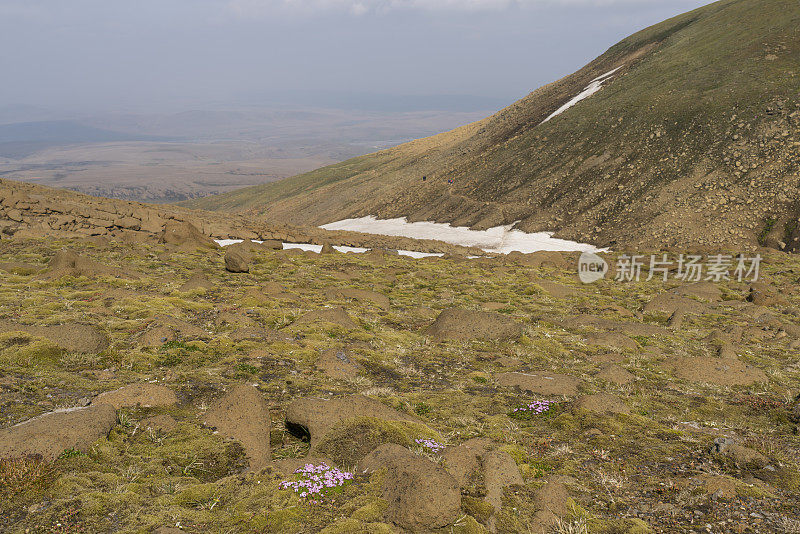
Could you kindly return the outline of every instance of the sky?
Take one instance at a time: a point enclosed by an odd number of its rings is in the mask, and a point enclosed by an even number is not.
[[[701,0],[123,0],[0,0],[0,106],[34,106],[63,111],[100,112],[139,112],[263,105],[276,102],[323,107],[335,102],[389,102],[393,96],[438,97],[445,95],[473,95],[467,106],[512,102],[542,85],[573,72],[630,33],[710,2]]]

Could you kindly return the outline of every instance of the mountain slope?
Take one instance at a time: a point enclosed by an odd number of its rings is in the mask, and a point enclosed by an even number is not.
[[[432,220],[481,228],[518,221],[521,230],[554,230],[557,236],[613,246],[716,245],[753,246],[757,243],[795,247],[800,203],[798,184],[800,163],[800,4],[790,0],[723,0],[650,27],[625,39],[576,73],[543,87],[491,117],[447,133],[358,158],[275,183],[190,202],[190,206],[218,210],[244,210],[264,214],[268,219],[296,224],[319,224],[367,214],[383,217],[407,216],[412,220]],[[615,69],[599,91],[544,123],[545,119],[584,90],[595,79]]]

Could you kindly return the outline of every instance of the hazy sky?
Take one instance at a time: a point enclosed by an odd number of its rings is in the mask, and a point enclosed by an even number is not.
[[[234,105],[292,99],[310,104],[331,94],[354,93],[392,95],[473,95],[513,101],[539,86],[576,70],[620,39],[644,27],[710,2],[699,0],[0,0],[0,106],[23,104],[70,110],[163,110]]]

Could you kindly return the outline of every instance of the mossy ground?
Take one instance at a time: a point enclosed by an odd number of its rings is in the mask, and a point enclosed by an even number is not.
[[[767,532],[790,529],[800,502],[800,441],[787,409],[800,384],[800,355],[792,337],[769,331],[741,310],[746,284],[723,282],[725,301],[708,314],[687,316],[682,327],[658,335],[636,336],[637,350],[619,352],[622,364],[637,380],[621,387],[593,376],[601,366],[592,359],[609,351],[586,345],[583,334],[592,329],[565,329],[559,321],[581,314],[664,326],[667,317],[632,318],[653,296],[676,284],[602,282],[582,287],[568,271],[534,270],[497,260],[417,260],[389,256],[377,259],[358,255],[257,252],[250,274],[225,273],[220,252],[184,253],[153,245],[94,245],[85,241],[4,241],[0,259],[44,265],[57,249],[68,246],[107,265],[124,266],[141,274],[138,280],[73,278],[52,280],[0,272],[0,318],[29,324],[86,323],[99,326],[111,336],[112,346],[100,354],[72,354],[41,338],[19,333],[0,334],[0,426],[4,427],[128,383],[155,381],[175,389],[182,402],[173,408],[120,410],[118,425],[86,454],[71,452],[50,465],[7,463],[0,465],[0,530],[11,532],[149,532],[160,525],[179,526],[189,532],[394,532],[396,528],[383,523],[379,483],[361,475],[341,493],[318,505],[303,504],[291,491],[277,487],[283,478],[271,469],[244,474],[245,456],[239,444],[225,441],[200,425],[201,415],[225,387],[243,381],[257,384],[272,408],[272,459],[303,457],[310,448],[284,429],[283,408],[296,397],[362,393],[421,418],[450,445],[481,435],[499,441],[518,463],[527,483],[508,492],[497,524],[505,531],[528,532],[536,509],[534,494],[546,476],[567,475],[575,503],[561,530],[578,526],[589,532],[645,532],[645,524],[660,532],[687,532],[712,526],[713,531]],[[580,393],[606,392],[620,396],[631,408],[631,415],[598,415],[570,410],[570,398],[556,396],[553,410],[528,420],[508,417],[510,410],[537,397],[495,385],[493,375],[506,371],[546,370],[581,377]],[[745,335],[735,348],[741,359],[764,370],[770,381],[757,386],[723,387],[679,380],[658,363],[672,355],[713,357],[713,347],[703,340],[711,330],[745,326]],[[524,337],[515,342],[436,342],[420,333],[444,307],[496,307],[526,324]],[[778,254],[764,262],[765,275],[793,305],[769,310],[782,322],[798,323],[796,286],[800,260]],[[708,452],[716,436],[734,433],[745,444],[768,456],[774,471],[743,469]],[[137,335],[165,315],[202,327],[206,335],[149,348],[137,346]],[[345,345],[362,370],[348,381],[331,380],[313,366],[321,351]],[[304,313],[327,306],[344,306],[358,325],[353,331],[327,323],[294,324]],[[465,499],[465,515],[446,532],[480,532],[488,512],[478,502],[480,487]],[[388,311],[362,301],[329,299],[330,287],[352,287],[380,292],[392,299]],[[733,477],[739,485],[734,501],[709,494],[696,481],[703,472]],[[225,313],[280,334],[267,339],[233,341],[236,326]],[[155,414],[169,414],[179,422],[170,432],[145,431],[138,422]],[[289,294],[257,302],[243,294],[268,282],[278,282]],[[555,299],[535,284],[542,278],[577,287],[578,295]],[[178,292],[182,283],[201,270],[216,286],[211,291]]]

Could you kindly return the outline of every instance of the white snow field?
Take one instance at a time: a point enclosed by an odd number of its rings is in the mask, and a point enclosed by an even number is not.
[[[480,248],[486,252],[506,254],[513,251],[525,253],[540,251],[584,251],[595,252],[599,250],[592,245],[554,238],[551,232],[528,233],[513,229],[514,224],[495,227],[482,231],[472,230],[467,227],[454,227],[447,223],[419,222],[410,223],[404,218],[379,220],[372,216],[344,220],[320,226],[328,230],[343,230],[382,235],[437,240],[452,244]]]
[[[604,83],[618,70],[623,67],[620,66],[592,80],[588,86],[580,93],[559,108],[540,123],[542,124],[559,115],[579,102],[599,91],[603,86]]]
[[[298,249],[320,253],[323,245],[317,245],[302,243],[291,243],[283,242],[283,250],[294,249]],[[411,257],[417,259],[428,257],[442,257],[443,253],[428,253],[404,250],[397,250],[398,254]],[[364,253],[371,249],[359,247],[339,246],[333,246],[334,249],[340,252]],[[222,247],[242,242],[242,239],[218,239],[214,241]],[[255,242],[260,244],[263,241],[253,240]]]

